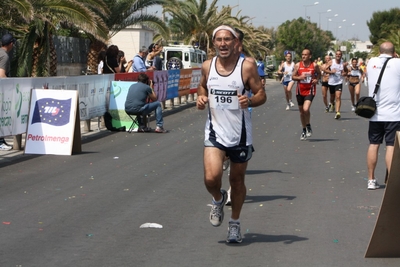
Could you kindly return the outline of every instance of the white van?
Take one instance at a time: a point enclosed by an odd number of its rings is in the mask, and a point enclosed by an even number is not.
[[[169,70],[170,69],[177,69],[196,68],[200,68],[202,64],[206,59],[206,52],[195,47],[188,45],[172,45],[168,46],[164,46],[161,55],[160,55],[163,59],[163,69]]]

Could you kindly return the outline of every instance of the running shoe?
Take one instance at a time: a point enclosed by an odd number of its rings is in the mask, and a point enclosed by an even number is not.
[[[341,116],[340,112],[337,112],[334,118],[337,119],[337,120],[341,118]]]
[[[212,201],[212,205],[210,215],[210,221],[212,225],[216,227],[220,226],[222,222],[224,217],[224,213],[223,209],[227,198],[227,193],[225,190],[221,189],[222,199],[220,204],[216,204],[214,200]]]
[[[380,185],[378,183],[376,179],[372,179],[374,180],[368,180],[368,187],[367,185],[368,190],[374,190],[380,188]]]
[[[290,105],[288,104],[287,103],[286,110],[290,110]]]
[[[306,135],[307,137],[311,137],[312,135],[312,131],[311,126],[307,126],[306,129]]]
[[[329,105],[329,110],[330,112],[334,112],[335,108],[335,105],[331,103]]]
[[[238,222],[229,222],[227,239],[226,240],[227,243],[240,243],[242,242],[242,238],[240,228],[240,223]]]
[[[290,103],[290,107],[294,107],[295,105],[290,99],[289,105]]]
[[[328,105],[325,109],[325,113],[328,113],[329,111],[329,107]]]
[[[353,106],[352,104],[351,111],[354,112],[356,108],[354,105]]]
[[[0,146],[0,151],[8,151],[12,149],[12,146],[8,146],[6,143],[2,143]]]
[[[307,135],[306,131],[303,131],[300,137],[301,142],[302,141],[307,140]]]
[[[229,190],[227,192],[227,199],[225,205],[227,206],[231,206],[231,188],[229,188]]]
[[[230,159],[229,158],[223,162],[223,171],[226,171],[229,167],[230,163]]]

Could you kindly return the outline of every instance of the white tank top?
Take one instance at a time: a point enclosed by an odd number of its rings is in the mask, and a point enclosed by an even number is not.
[[[343,69],[343,61],[341,60],[339,64],[335,62],[337,61],[334,59],[332,64],[331,66],[331,70],[336,70],[336,73],[332,74],[329,75],[328,85],[335,85],[342,84],[343,82],[343,77],[341,73],[342,73]]]
[[[360,69],[353,69],[351,66],[350,75],[351,76],[353,76],[361,78],[362,75]]]
[[[205,127],[205,140],[214,140],[226,147],[243,146],[248,146],[252,144],[252,129],[250,113],[248,109],[242,109],[239,107],[238,96],[246,94],[245,86],[242,79],[242,67],[244,58],[239,57],[236,66],[230,74],[226,75],[220,75],[215,68],[217,57],[214,57],[211,62],[209,74],[207,82],[208,96],[209,105],[208,103],[209,112],[207,121]]]
[[[292,81],[292,75],[294,67],[294,62],[291,62],[291,63],[289,66],[286,61],[284,64],[285,64],[284,68],[284,72],[287,72],[287,74],[284,74],[283,79],[283,81],[287,82],[288,81]]]

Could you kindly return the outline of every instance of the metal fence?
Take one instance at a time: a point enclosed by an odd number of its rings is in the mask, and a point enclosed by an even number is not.
[[[60,36],[54,36],[53,39],[57,55],[57,63],[78,63],[87,64],[87,55],[89,51],[90,45],[90,40],[81,38],[70,37]]]

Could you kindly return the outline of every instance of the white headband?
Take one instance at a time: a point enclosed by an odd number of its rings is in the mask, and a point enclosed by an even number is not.
[[[213,31],[212,38],[213,40],[214,38],[216,33],[221,30],[226,30],[230,32],[234,35],[235,38],[238,38],[236,31],[230,27],[225,25],[222,25],[218,27]]]

